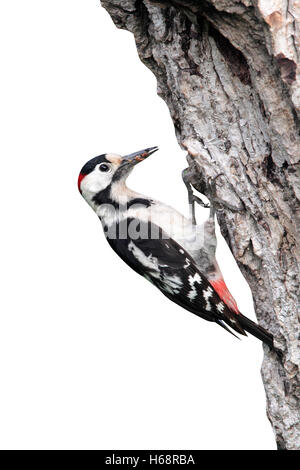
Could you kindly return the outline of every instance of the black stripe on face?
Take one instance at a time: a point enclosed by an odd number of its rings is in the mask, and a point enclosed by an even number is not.
[[[87,175],[93,171],[97,165],[104,162],[106,163],[110,163],[106,158],[106,154],[102,154],[102,155],[95,157],[87,162],[82,168],[80,172],[82,174]]]
[[[148,199],[144,198],[136,198],[129,201],[124,205],[112,199],[110,194],[111,188],[111,186],[108,186],[108,187],[101,191],[96,194],[95,195],[92,200],[98,205],[105,204],[110,204],[120,211],[129,209],[130,207],[135,206],[137,207],[140,206],[148,208],[152,203],[152,201]]]
[[[92,199],[97,205],[105,204],[109,204],[113,206],[117,209],[121,208],[120,207],[118,203],[112,199],[110,195],[111,187],[110,185],[104,189],[96,194],[95,195]]]
[[[127,204],[127,208],[129,208],[136,205],[138,206],[142,206],[147,208],[151,206],[152,202],[151,200],[144,198],[137,198],[130,200]]]

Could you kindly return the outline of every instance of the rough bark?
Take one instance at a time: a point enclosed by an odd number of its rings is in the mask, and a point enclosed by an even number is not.
[[[300,449],[300,359],[299,344],[300,334],[298,313],[299,285],[299,218],[300,214],[299,153],[299,34],[300,3],[292,0],[186,0],[168,1],[102,0],[102,4],[108,11],[117,26],[129,30],[134,34],[140,58],[154,72],[158,82],[158,92],[168,105],[180,145],[187,150],[195,187],[205,194],[209,189],[209,181],[218,174],[216,200],[218,208],[218,219],[222,232],[243,274],[251,287],[258,321],[274,335],[277,347],[283,350],[282,362],[266,346],[262,370],[267,399],[267,413],[275,432],[279,449]]]

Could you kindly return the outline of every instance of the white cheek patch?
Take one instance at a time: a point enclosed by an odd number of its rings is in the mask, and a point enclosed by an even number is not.
[[[110,185],[112,176],[113,173],[111,171],[106,173],[105,172],[101,173],[97,166],[92,172],[87,175],[82,179],[80,187],[82,194],[87,201],[91,202],[93,198],[97,193],[102,191]]]
[[[105,174],[101,175],[98,169],[94,170],[90,174],[86,175],[81,184],[81,190],[85,192],[91,192],[96,193],[106,188],[108,184],[107,185],[108,180],[106,175]],[[97,170],[97,174],[96,173]]]

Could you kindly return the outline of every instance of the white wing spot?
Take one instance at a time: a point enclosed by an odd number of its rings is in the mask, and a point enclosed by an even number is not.
[[[203,295],[205,300],[208,301],[209,298],[212,297],[213,293],[213,289],[210,287],[207,288],[207,289],[203,291]]]
[[[194,283],[201,284],[201,278],[199,274],[200,273],[195,273],[194,277],[190,275],[188,279],[189,285],[190,283],[191,288],[190,292],[188,294],[188,298],[192,301],[196,298],[197,294],[197,291]]]
[[[197,292],[195,288],[195,286],[193,286],[191,290],[188,294],[188,299],[189,297],[190,301],[192,301],[196,298],[197,294]]]
[[[178,294],[182,286],[182,282],[179,276],[175,275],[173,276],[164,276],[164,279],[163,290],[172,294]]]
[[[221,302],[220,301],[217,305],[217,310],[222,313],[223,312],[225,307],[223,303]]]
[[[203,291],[203,296],[206,302],[206,309],[207,311],[211,311],[212,307],[209,301],[208,301],[211,296],[212,298],[213,293],[213,289],[212,288],[208,286],[206,290]]]
[[[128,249],[132,252],[133,256],[145,267],[151,269],[153,278],[154,277],[159,277],[160,275],[160,271],[158,265],[157,259],[150,254],[148,257],[144,254],[142,250],[140,249],[131,241],[128,245]]]
[[[201,284],[201,278],[199,274],[199,273],[196,272],[194,276],[190,275],[188,279],[190,285],[192,286],[196,283]]]

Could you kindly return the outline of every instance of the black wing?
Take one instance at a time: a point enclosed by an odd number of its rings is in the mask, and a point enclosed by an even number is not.
[[[148,279],[157,287],[171,300],[193,313],[209,321],[215,321],[230,332],[225,323],[240,334],[247,335],[239,322],[237,315],[230,310],[218,295],[204,275],[200,272],[191,256],[174,240],[168,237],[163,231],[153,224],[140,222],[136,219],[126,219],[127,229],[127,237],[121,238],[117,234],[116,238],[107,238],[110,245],[127,264],[138,273]],[[130,232],[130,225],[135,227],[134,238]],[[144,236],[138,236],[139,232]],[[157,235],[155,240],[153,234]]]

